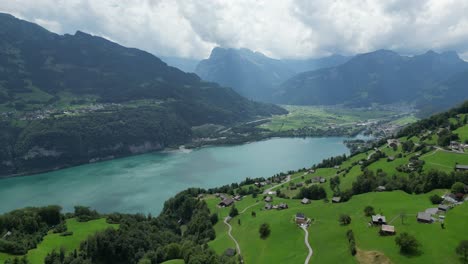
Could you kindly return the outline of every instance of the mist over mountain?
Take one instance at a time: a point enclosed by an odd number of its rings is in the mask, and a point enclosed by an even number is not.
[[[274,102],[286,104],[314,105],[325,104],[345,104],[355,106],[362,106],[374,103],[385,104],[401,102],[412,103],[418,101],[422,102],[422,98],[430,98],[432,93],[437,92],[449,101],[449,97],[444,96],[448,89],[434,89],[440,83],[455,75],[468,70],[468,63],[464,61],[454,52],[437,53],[432,51],[416,56],[402,56],[390,50],[378,50],[378,51],[357,55],[344,64],[334,67],[302,73],[284,82],[274,95]],[[460,97],[464,98],[468,97],[468,89],[461,91]]]
[[[197,66],[200,61],[201,60],[194,59],[177,57],[165,56],[160,56],[159,58],[170,66],[175,67],[187,73],[194,73]]]
[[[225,86],[231,87],[242,95],[256,100],[267,101],[271,101],[272,95],[281,83],[299,72],[312,70],[324,67],[334,66],[345,62],[348,58],[340,55],[336,55],[319,59],[314,59],[302,60],[298,59],[294,60],[282,60],[270,58],[259,52],[254,52],[248,49],[235,49],[215,48],[208,59],[202,60],[198,65],[195,71],[202,79],[219,83]]]

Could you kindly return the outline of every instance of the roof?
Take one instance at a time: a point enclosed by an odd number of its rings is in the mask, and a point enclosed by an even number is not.
[[[447,210],[450,208],[448,205],[442,205],[442,204],[438,206],[438,209],[446,211]]]
[[[304,213],[297,213],[296,216],[296,218],[299,218],[304,219],[305,217]]]
[[[378,214],[376,215],[372,215],[372,221],[375,222],[386,222],[386,217],[382,215]]]
[[[310,203],[310,200],[306,198],[303,198],[301,201],[301,203],[306,204],[306,203]]]
[[[384,186],[379,186],[378,185],[377,190],[382,190],[380,191],[386,190],[386,187]]]
[[[382,225],[381,228],[381,230],[385,232],[389,232],[394,233],[395,231],[395,227],[391,225]]]
[[[223,204],[227,206],[232,204],[233,202],[234,204],[234,200],[230,198],[227,198],[220,202],[220,204]]]
[[[232,248],[229,248],[223,253],[227,256],[234,256],[236,254],[236,250]]]
[[[268,201],[266,202],[271,201],[272,201],[272,197],[271,196],[267,196],[265,199],[265,201]]]
[[[456,165],[455,168],[458,169],[468,170],[468,165]]]
[[[428,221],[432,221],[431,215],[425,212],[418,212],[417,219],[420,220]]]
[[[266,204],[265,205],[265,209],[271,209],[272,208],[272,204],[268,203]]]
[[[334,202],[340,202],[341,201],[341,197],[333,197],[332,200]]]
[[[429,208],[425,210],[425,213],[427,213],[431,215],[433,215],[437,214],[439,209],[437,208]]]

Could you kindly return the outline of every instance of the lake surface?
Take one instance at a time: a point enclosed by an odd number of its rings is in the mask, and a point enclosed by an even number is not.
[[[242,181],[247,177],[268,177],[280,172],[311,166],[327,157],[350,153],[343,143],[344,138],[333,137],[329,138],[276,138],[247,144],[231,146],[206,147],[190,151],[186,150],[152,153],[86,165],[30,176],[11,178],[0,180],[0,213],[23,207],[56,204],[62,205],[65,211],[72,211],[74,205],[86,205],[103,212],[147,213],[158,214],[162,209],[164,201],[185,189],[191,187],[209,188]]]

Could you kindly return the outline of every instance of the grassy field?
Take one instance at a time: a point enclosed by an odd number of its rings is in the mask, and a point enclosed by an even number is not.
[[[425,161],[424,169],[426,170],[435,169],[447,172],[453,171],[456,163],[461,164],[468,164],[468,154],[462,154],[437,150],[423,156],[421,159]]]
[[[185,263],[184,260],[178,259],[174,260],[172,260],[166,261],[160,264],[183,264]]]
[[[461,142],[464,142],[468,140],[468,125],[464,125],[464,126],[459,128],[454,131],[454,134],[458,134],[459,138],[460,138]]]
[[[282,211],[273,210],[269,211],[261,210],[265,203],[261,202],[232,220],[233,234],[240,244],[246,263],[302,263],[307,255],[307,250],[303,242],[304,232],[293,223],[294,214],[301,211],[314,220],[309,229],[309,239],[314,251],[311,263],[357,263],[357,260],[350,255],[345,234],[348,229],[353,229],[355,234],[358,248],[363,251],[375,251],[383,253],[394,263],[456,263],[457,259],[454,249],[459,241],[467,237],[468,233],[464,227],[468,214],[468,204],[460,206],[448,212],[446,220],[446,229],[441,229],[439,224],[421,224],[416,222],[415,215],[419,212],[431,207],[428,197],[434,193],[441,194],[445,191],[439,190],[432,193],[421,195],[409,195],[400,191],[377,193],[371,193],[354,196],[349,202],[340,204],[325,203],[321,201],[314,201],[308,205],[302,205],[298,200],[282,199],[275,198],[274,203],[287,202],[290,208]],[[394,237],[382,237],[378,235],[378,228],[368,227],[369,218],[364,216],[363,210],[366,205],[374,206],[376,212],[384,214],[398,232],[408,232],[414,235],[422,245],[423,254],[419,256],[407,257],[400,254],[394,241]],[[235,247],[225,234],[227,229],[220,227],[224,225],[221,220],[216,226],[217,238],[209,244],[220,254],[228,247]],[[221,218],[228,214],[228,208],[216,208],[217,198],[206,198],[211,210],[218,211]],[[263,223],[268,223],[271,228],[271,235],[265,240],[259,239],[258,228]],[[343,227],[338,224],[338,216],[342,213],[348,214],[353,218],[350,226]],[[251,197],[237,203],[237,207],[241,210],[256,201]],[[400,216],[402,212],[407,215],[402,224]],[[251,216],[252,211],[256,211],[256,217]]]
[[[117,225],[108,224],[104,218],[101,219],[94,220],[87,222],[79,222],[75,219],[68,219],[66,222],[68,230],[73,232],[73,235],[69,236],[60,236],[60,234],[56,234],[50,233],[44,237],[44,240],[40,243],[36,249],[28,250],[27,257],[31,264],[42,264],[47,254],[54,250],[59,250],[62,246],[67,253],[79,248],[80,243],[86,239],[89,236],[97,232],[110,227],[116,228]],[[3,263],[4,261],[13,256],[6,254],[0,253],[0,263]]]
[[[282,106],[289,111],[289,114],[285,115],[274,116],[271,122],[263,124],[260,127],[275,131],[281,131],[301,128],[305,127],[320,128],[327,128],[331,126],[336,126],[351,125],[357,122],[361,122],[366,120],[388,118],[396,113],[385,111],[362,109],[337,108],[310,106]]]

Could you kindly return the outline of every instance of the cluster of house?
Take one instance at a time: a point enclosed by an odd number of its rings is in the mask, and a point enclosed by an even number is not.
[[[264,200],[266,203],[264,207],[267,210],[275,209],[277,210],[281,210],[288,209],[288,205],[285,203],[281,203],[277,205],[273,205],[272,202],[273,202],[273,198],[270,196],[266,196]]]
[[[312,183],[318,183],[323,184],[321,183],[326,183],[327,179],[326,181],[326,178],[319,176],[315,176],[317,177],[314,177],[311,179]]]
[[[427,209],[423,212],[418,212],[417,217],[417,221],[421,223],[432,223],[438,221],[443,222],[445,219],[445,215],[442,214],[446,213],[451,207],[451,206],[443,204],[441,204],[436,208],[429,208]]]
[[[219,207],[228,207],[232,205],[235,201],[239,201],[242,200],[242,196],[238,195],[237,195],[232,198],[224,194],[222,194],[216,193],[215,196],[221,199],[221,202],[219,203],[218,204]]]
[[[465,149],[468,149],[468,144],[464,144],[456,141],[451,141],[449,147],[452,151],[463,152],[464,152]]]
[[[371,223],[369,224],[376,226],[380,226],[380,231],[378,232],[382,235],[394,235],[396,232],[395,227],[392,225],[388,225],[385,216],[378,214],[376,215],[372,215],[371,218]]]
[[[458,171],[464,171],[468,170],[468,165],[464,165],[458,164],[455,166],[455,170]]]

